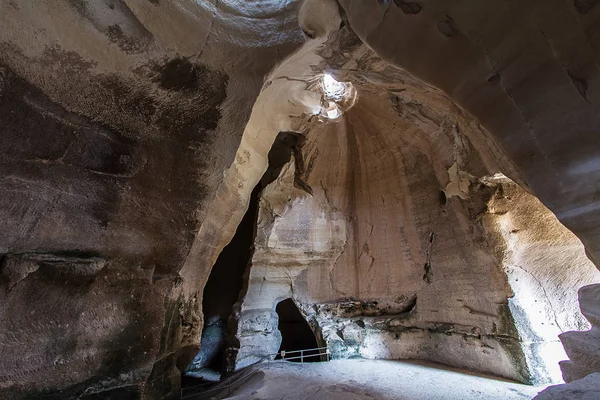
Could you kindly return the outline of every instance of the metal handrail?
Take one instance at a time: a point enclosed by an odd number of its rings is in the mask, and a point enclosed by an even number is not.
[[[230,389],[233,385],[246,378],[259,372],[260,371],[253,370],[246,374],[241,376],[237,379],[225,385],[221,385],[217,384],[217,387],[200,392],[202,393],[197,393],[189,395],[183,396],[183,392],[181,398],[182,399],[203,396],[208,393],[216,391],[223,391],[226,389]],[[228,392],[229,396],[231,393],[231,389]]]
[[[287,354],[296,353],[305,351],[322,350],[326,350],[329,348],[327,347],[318,347],[320,348],[305,349],[289,351],[284,351],[286,355]],[[280,353],[276,353],[274,354],[278,354]]]
[[[326,347],[321,347],[319,348],[307,349],[288,351],[283,350],[278,353],[275,353],[266,355],[266,359],[269,367],[271,361],[270,357],[280,355],[284,361],[287,360],[300,359],[302,364],[304,362],[304,358],[327,355],[327,361],[330,361],[330,350]],[[235,384],[246,378],[260,371],[254,370],[246,374],[241,376],[237,379],[225,385],[221,385],[217,384],[217,387],[203,391],[202,392],[183,396],[183,391],[190,388],[181,388],[181,399],[191,398],[197,396],[201,396],[214,391],[222,391],[229,388],[228,394],[231,395],[231,387]],[[314,351],[319,349],[319,353],[315,354],[304,355],[304,351]],[[291,357],[285,358],[286,354],[290,354],[293,353],[300,353],[300,356]],[[261,361],[265,360],[264,356]],[[321,350],[325,350],[325,352],[321,352]],[[196,386],[203,386],[201,384]]]
[[[306,358],[321,356],[329,356],[329,353],[325,352],[321,353],[314,354],[306,355],[302,354],[299,356],[292,357],[282,358],[282,360],[287,361],[300,359],[301,363],[303,363]],[[329,360],[330,359],[326,360],[329,361]]]
[[[268,357],[275,356],[280,356],[282,360],[293,360],[300,359],[300,362],[303,363],[305,358],[321,356],[327,356],[327,361],[330,361],[330,350],[326,347],[321,347],[319,348],[307,349],[288,351],[282,350],[278,353],[271,354],[267,355]],[[285,358],[287,354],[291,354],[294,353],[300,353],[300,356],[290,357]],[[320,352],[316,354],[309,354],[305,355],[304,352],[314,351],[318,350]],[[321,352],[321,350],[325,350],[325,352]]]

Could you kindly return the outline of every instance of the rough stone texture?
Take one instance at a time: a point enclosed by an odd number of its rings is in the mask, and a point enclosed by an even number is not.
[[[204,282],[220,251],[232,237],[248,206],[252,192],[267,170],[269,151],[280,132],[306,132],[323,118],[330,103],[324,96],[321,83],[323,56],[319,53],[326,49],[329,39],[339,28],[341,22],[336,3],[331,0],[323,1],[305,2],[300,12],[302,29],[311,31],[311,39],[269,74],[261,92],[255,103],[233,163],[226,173],[196,237],[181,272],[185,292],[191,292],[187,287],[197,282]],[[306,20],[311,22],[310,28],[302,24]],[[313,4],[314,8],[306,8],[307,4]],[[236,311],[232,319],[237,320]]]
[[[301,150],[262,193],[259,208],[259,221],[247,293],[240,307],[238,369],[277,351],[281,341],[274,304],[292,296],[303,309],[306,317],[336,357],[422,358],[530,382],[559,381],[558,361],[565,357],[557,335],[565,330],[586,328],[585,319],[573,313],[577,306],[576,290],[582,285],[599,281],[600,274],[586,257],[582,244],[537,200],[507,178],[489,177],[501,171],[519,178],[507,158],[485,130],[439,91],[412,78],[408,73],[387,66],[363,46],[355,45],[351,56],[336,51],[338,45],[346,46],[352,35],[344,32],[325,52],[330,68],[339,67],[339,77],[354,82],[359,100],[340,120],[311,128]]]
[[[600,373],[593,373],[582,379],[578,380],[566,385],[562,385],[552,386],[547,388],[534,398],[536,400],[570,400],[574,399],[583,400],[595,400],[600,398]]]
[[[482,219],[487,231],[496,236],[500,246],[504,246],[502,263],[514,295],[509,300],[509,307],[516,325],[530,369],[534,375],[549,373],[557,382],[561,375],[558,365],[565,357],[562,345],[557,339],[561,333],[571,329],[584,330],[589,328],[589,322],[577,310],[577,289],[587,284],[599,282],[600,275],[586,256],[581,242],[557,220],[555,216],[534,197],[506,179],[487,179],[486,182],[499,184],[499,189],[488,204],[488,212]]]
[[[296,21],[297,2],[250,1],[241,9],[234,9],[231,2],[190,1],[78,0],[0,1],[0,236],[0,398],[15,399],[44,395],[56,398],[86,397],[115,398],[166,398],[179,396],[179,377],[199,345],[200,312],[202,281],[190,282],[183,292],[179,274],[195,234],[225,170],[230,165],[265,74],[303,40]]]
[[[479,2],[471,0],[449,2],[442,0],[418,0],[408,13],[405,2],[383,1],[369,3],[340,0],[352,28],[381,57],[441,89],[479,121],[495,137],[522,174],[530,189],[558,218],[562,223],[583,241],[587,254],[598,267],[600,263],[599,192],[598,156],[600,144],[596,139],[600,115],[598,111],[600,38],[598,27],[600,8],[597,1],[534,0],[526,3],[516,0]],[[581,370],[586,369],[585,364],[574,368]]]
[[[533,225],[517,210],[532,211],[526,193],[514,192],[524,203],[509,204],[497,194],[500,186],[483,180],[501,171],[536,196],[582,239],[591,258],[600,260],[597,157],[598,95],[598,2],[550,0],[518,1],[339,1],[347,15],[340,17],[333,1],[309,0],[301,12],[301,28],[310,40],[263,81],[263,77],[300,43],[295,1],[123,0],[0,0],[0,191],[0,255],[0,396],[12,399],[44,395],[59,397],[169,398],[178,396],[179,375],[197,350],[202,328],[201,291],[220,250],[229,242],[248,205],[250,193],[267,168],[267,153],[280,130],[306,133],[335,105],[325,100],[317,76],[330,68],[337,78],[354,82],[366,92],[339,124],[322,124],[309,132],[304,146],[263,199],[263,247],[257,251],[242,322],[253,307],[258,311],[249,325],[272,324],[274,315],[264,313],[281,296],[293,295],[316,328],[320,318],[333,321],[328,336],[341,352],[412,354],[484,370],[500,360],[494,372],[524,380],[544,372],[523,369],[538,353],[535,342],[546,341],[558,330],[580,328],[580,319],[564,315],[572,295],[559,302],[561,290],[574,293],[584,261],[574,237],[552,230],[548,239],[518,225]],[[509,297],[525,278],[528,290],[538,297],[551,329],[521,324],[523,299]],[[389,68],[350,36],[336,36],[342,21],[348,22],[362,40],[382,58],[409,72]],[[396,331],[427,344],[414,349],[376,344],[394,342]],[[486,215],[490,204],[516,209],[510,220]],[[264,299],[257,285],[261,278],[276,283]],[[550,282],[541,281],[543,263],[553,266]],[[555,246],[565,247],[560,256],[546,257]],[[591,371],[571,359],[571,371]],[[410,73],[442,90],[422,84]]]
[[[416,1],[420,6],[419,13],[407,13],[393,1],[367,2],[340,0],[352,27],[359,37],[381,57],[440,89],[477,119],[497,140],[522,173],[531,191],[553,212],[564,225],[579,236],[592,258],[600,257],[600,218],[598,198],[600,188],[597,171],[597,157],[600,152],[600,143],[595,139],[600,120],[597,103],[600,94],[598,56],[600,41],[597,24],[600,12],[597,2],[550,0],[535,0],[524,3],[519,0],[463,1],[428,0]]]

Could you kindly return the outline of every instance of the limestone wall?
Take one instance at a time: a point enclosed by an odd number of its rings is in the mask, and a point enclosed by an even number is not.
[[[232,8],[231,2],[197,0],[158,1],[138,0],[0,0],[0,291],[0,398],[18,399],[47,394],[61,398],[77,397],[82,393],[104,397],[179,398],[180,374],[197,351],[202,327],[200,306],[203,280],[195,280],[182,292],[180,271],[205,212],[234,156],[264,76],[303,41],[297,22],[297,2],[248,2],[242,11]],[[206,280],[211,264],[202,270]]]
[[[332,350],[335,357],[419,358],[496,374],[521,381],[538,383],[561,380],[557,362],[565,358],[557,335],[565,330],[586,328],[586,321],[577,312],[577,288],[600,279],[600,274],[586,256],[582,244],[534,197],[499,172],[504,171],[520,179],[488,133],[442,93],[388,66],[377,72],[378,58],[360,46],[340,68],[341,76],[352,79],[358,93],[357,103],[338,120],[313,127],[307,134],[301,158],[294,157],[276,180],[263,191],[259,207],[259,220],[248,290],[240,309],[238,368],[277,351],[280,342],[275,307],[277,301],[292,296],[302,308],[306,317]],[[350,69],[359,71],[342,75]]]

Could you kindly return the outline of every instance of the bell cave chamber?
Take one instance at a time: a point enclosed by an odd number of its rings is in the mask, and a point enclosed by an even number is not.
[[[600,399],[600,149],[600,6],[593,0],[458,0],[218,0],[0,0],[0,222],[0,399],[374,399]]]

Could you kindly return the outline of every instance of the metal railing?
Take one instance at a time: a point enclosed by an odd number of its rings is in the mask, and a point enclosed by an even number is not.
[[[215,387],[205,390],[201,392],[187,395],[184,395],[184,390],[192,388],[182,388],[181,393],[181,399],[193,399],[191,398],[200,399],[205,398],[209,395],[207,394],[216,392],[217,396],[220,394],[230,396],[232,393],[232,389],[234,385],[238,384],[242,381],[251,377],[260,371],[255,370],[251,371],[238,377],[232,377],[229,381],[225,381],[215,384]],[[197,385],[193,388],[203,385]]]
[[[326,356],[326,361],[330,361],[330,350],[326,347],[318,347],[320,348],[307,349],[288,351],[283,350],[278,353],[271,354],[268,356],[280,356],[282,360],[290,361],[299,359],[301,363],[304,363],[304,359],[307,358],[319,357]],[[288,357],[289,354],[295,354],[300,352],[300,356],[296,356]],[[316,351],[318,353],[306,354],[306,352],[313,352]]]
[[[212,383],[204,383],[181,389],[181,399],[201,399],[206,397],[208,393],[217,392],[217,395],[221,394],[232,395],[232,388],[237,384],[246,379],[248,379],[260,371],[256,370],[252,370],[249,372],[238,377],[233,376],[229,378],[229,381],[226,380],[215,384],[215,386],[206,390],[196,393],[185,395],[183,391],[194,389],[198,389],[203,386],[208,386]],[[326,347],[319,347],[321,348],[306,349],[290,351],[283,350],[277,353],[269,354],[261,360],[254,364],[255,365],[261,362],[267,361],[267,367],[270,367],[270,362],[280,360],[287,361],[300,359],[300,363],[304,363],[305,358],[319,357],[326,356],[326,361],[330,361],[330,350]],[[287,355],[299,353],[301,355],[290,357]],[[278,356],[282,358],[273,361],[272,358]],[[313,352],[317,350],[317,353],[309,354],[304,354],[307,352]]]

